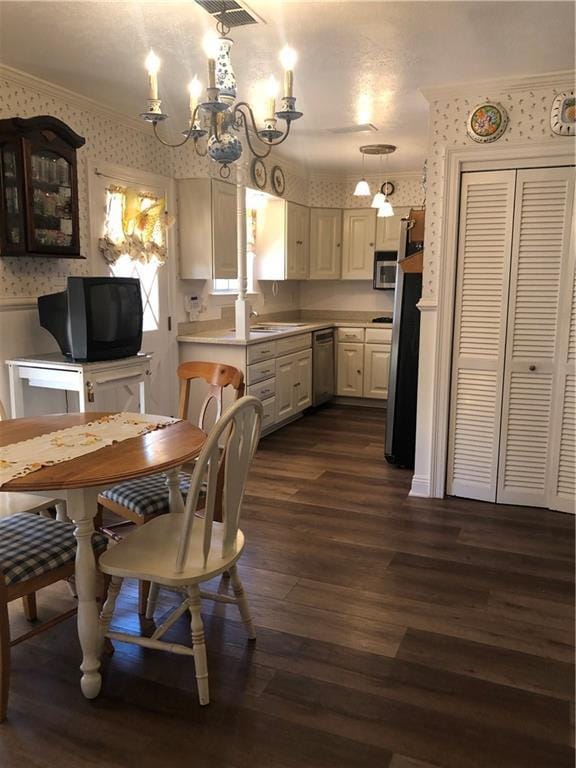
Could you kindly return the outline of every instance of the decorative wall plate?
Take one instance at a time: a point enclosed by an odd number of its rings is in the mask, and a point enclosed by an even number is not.
[[[386,181],[381,185],[380,192],[386,196],[388,197],[393,195],[395,190],[395,187],[393,183],[389,181]]]
[[[280,166],[274,166],[272,170],[271,178],[272,186],[274,190],[278,195],[282,195],[285,190],[285,179],[284,174]]]
[[[554,133],[560,135],[576,135],[576,100],[574,91],[559,93],[555,98],[552,106],[550,118],[551,128]]]
[[[495,141],[503,135],[508,125],[508,116],[504,107],[496,102],[491,102],[478,105],[470,112],[467,123],[467,131],[469,136],[477,142],[483,143],[487,143]]]
[[[254,158],[252,162],[251,169],[251,173],[252,179],[257,188],[264,189],[266,185],[267,181],[267,174],[265,165],[263,161],[258,158]]]

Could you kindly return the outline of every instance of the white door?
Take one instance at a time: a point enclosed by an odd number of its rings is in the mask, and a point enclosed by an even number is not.
[[[336,279],[340,277],[341,269],[342,211],[338,209],[330,209],[312,208],[310,214],[310,270],[309,275],[310,279]]]
[[[390,345],[364,344],[364,375],[363,394],[365,398],[387,399],[388,395],[388,388],[390,357]]]
[[[310,406],[312,402],[312,351],[309,349],[295,355],[294,379],[294,406],[295,412],[301,411]]]
[[[276,360],[276,420],[279,421],[289,417],[294,413],[294,382],[295,358],[293,354]]]
[[[495,502],[502,399],[503,364],[504,360],[515,184],[515,171],[467,173],[463,175],[461,192],[455,327],[453,353],[447,492],[452,495]]]
[[[152,354],[151,372],[146,387],[146,412],[167,415],[176,415],[178,386],[176,377],[177,357],[176,328],[177,320],[170,315],[171,298],[176,272],[176,253],[173,228],[166,232],[167,260],[162,267],[154,263],[146,265],[131,261],[127,256],[123,256],[111,267],[98,252],[98,239],[106,234],[108,213],[108,227],[117,226],[118,219],[110,208],[114,203],[110,189],[114,187],[137,189],[143,198],[147,196],[165,199],[168,212],[175,210],[173,188],[173,183],[170,179],[99,163],[97,167],[91,165],[89,186],[91,233],[91,256],[93,273],[140,278],[144,313],[142,351]],[[134,385],[119,392],[115,390],[103,394],[102,409],[138,411],[138,387]]]
[[[561,282],[561,304],[559,322],[559,340],[556,364],[556,375],[553,393],[552,420],[552,448],[550,460],[548,506],[553,509],[574,513],[576,508],[575,502],[576,494],[576,279],[574,230],[569,255]]]
[[[363,355],[364,345],[360,343],[337,343],[337,394],[343,396],[348,396],[363,397]]]
[[[570,168],[521,170],[517,172],[507,336],[497,495],[498,502],[547,507],[550,481],[549,460],[555,435],[551,427],[552,421],[555,371],[560,367],[566,370],[555,399],[565,403],[565,415],[570,415],[570,391],[573,387],[566,354],[559,356],[559,322],[562,316],[568,320],[566,301],[571,299],[569,290],[562,307],[561,296],[562,284],[571,285],[573,265],[569,259],[569,250],[574,188],[574,170]],[[566,430],[567,423],[564,432],[565,443],[569,442]],[[565,451],[558,460],[565,461]],[[568,332],[569,320],[564,326]]]
[[[376,209],[352,209],[343,211],[342,270],[342,279],[372,279],[375,247],[376,215]]]
[[[215,279],[237,279],[237,189],[235,185],[218,180],[212,180],[212,229],[213,251],[213,275]]]

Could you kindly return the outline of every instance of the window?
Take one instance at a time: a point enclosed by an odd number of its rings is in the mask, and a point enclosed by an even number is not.
[[[118,277],[132,277],[140,279],[143,308],[143,331],[156,331],[159,327],[159,296],[158,271],[163,262],[164,232],[161,220],[155,209],[163,209],[163,201],[150,195],[119,187],[109,187],[106,191],[106,208],[105,231],[106,240],[112,245],[113,259],[109,258],[111,275]]]

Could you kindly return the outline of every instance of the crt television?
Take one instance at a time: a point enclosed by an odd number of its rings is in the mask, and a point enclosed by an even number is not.
[[[68,277],[67,289],[62,292],[38,297],[40,324],[54,336],[63,354],[77,361],[93,361],[117,359],[136,355],[141,349],[143,316],[140,281],[134,278],[108,277]]]

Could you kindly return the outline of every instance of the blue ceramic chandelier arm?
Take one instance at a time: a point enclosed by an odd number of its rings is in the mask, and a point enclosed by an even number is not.
[[[189,128],[185,131],[183,140],[175,143],[171,143],[163,139],[158,132],[158,124],[156,120],[152,124],[155,137],[159,140],[162,145],[173,148],[177,148],[183,145],[191,138],[195,123],[199,116],[200,112],[199,111],[200,107],[198,104],[194,111]],[[197,146],[197,139],[193,139],[196,146]]]
[[[241,123],[244,127],[246,139],[252,153],[257,157],[261,159],[266,158],[270,153],[273,147],[277,146],[282,143],[288,138],[290,131],[290,122],[287,123],[285,132],[279,140],[268,142],[263,141],[258,137],[259,132],[252,109],[248,103],[244,102],[240,102],[235,105],[233,114],[239,128]],[[251,140],[248,128],[248,119],[246,114],[242,108],[246,109],[253,130],[261,144],[267,147],[267,150],[263,155],[256,151]]]

